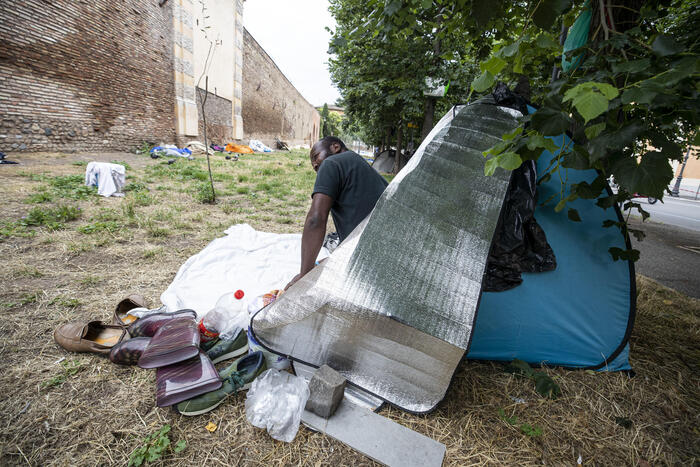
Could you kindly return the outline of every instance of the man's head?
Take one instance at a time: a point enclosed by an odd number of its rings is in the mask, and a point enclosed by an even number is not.
[[[322,162],[328,157],[348,150],[343,142],[338,138],[333,136],[329,136],[323,138],[315,143],[312,147],[310,153],[310,158],[313,169],[317,172]]]

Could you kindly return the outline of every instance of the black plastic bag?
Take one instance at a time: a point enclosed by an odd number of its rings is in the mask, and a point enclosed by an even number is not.
[[[483,291],[492,292],[508,290],[522,283],[521,272],[542,272],[556,269],[556,256],[547,241],[545,233],[534,217],[537,195],[536,191],[537,179],[535,160],[524,161],[518,169],[514,170],[488,258],[484,280]],[[504,84],[498,83],[493,95],[498,105],[513,108],[527,114],[526,100],[509,90]]]

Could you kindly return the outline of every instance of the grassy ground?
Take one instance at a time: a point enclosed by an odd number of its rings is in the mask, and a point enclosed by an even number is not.
[[[38,154],[17,156],[23,165],[0,167],[3,208],[0,212],[0,309],[2,313],[0,359],[0,464],[127,464],[132,451],[144,445],[144,439],[169,424],[171,445],[184,440],[187,446],[179,454],[167,447],[158,462],[176,465],[289,465],[372,464],[368,459],[321,434],[302,429],[291,444],[277,442],[246,422],[242,395],[205,416],[185,418],[168,409],[155,408],[154,372],[131,367],[120,367],[92,354],[69,354],[54,344],[52,334],[57,326],[71,320],[110,319],[115,304],[128,293],[140,292],[155,304],[183,262],[234,223],[247,222],[256,229],[283,233],[301,231],[314,176],[304,152],[246,155],[236,162],[213,156],[218,203],[201,203],[206,197],[206,162],[179,160],[172,165],[140,155],[120,153],[99,155]],[[696,464],[700,459],[700,303],[639,276],[638,316],[631,340],[631,362],[637,375],[544,369],[561,386],[562,396],[555,400],[541,398],[530,381],[505,372],[502,364],[486,362],[463,362],[447,397],[434,413],[426,416],[409,415],[388,407],[382,414],[447,445],[446,465],[493,464],[575,464],[579,456],[586,465]],[[126,162],[129,186],[125,198],[101,198],[81,184],[87,160]],[[211,421],[218,427],[212,434],[204,428]]]

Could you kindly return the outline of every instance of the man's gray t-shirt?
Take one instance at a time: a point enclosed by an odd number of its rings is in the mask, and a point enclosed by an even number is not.
[[[346,151],[326,158],[319,167],[312,195],[316,193],[324,193],[333,199],[331,212],[341,243],[358,224],[371,212],[382,193],[388,184],[386,180],[373,169],[361,156],[351,151]]]

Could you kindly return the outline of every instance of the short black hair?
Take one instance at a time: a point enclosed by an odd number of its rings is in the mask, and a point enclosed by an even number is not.
[[[347,148],[343,141],[339,138],[334,136],[328,136],[321,139],[316,143],[320,143],[323,148],[327,150],[329,150],[331,145],[336,143],[340,145],[342,150],[347,150]]]

